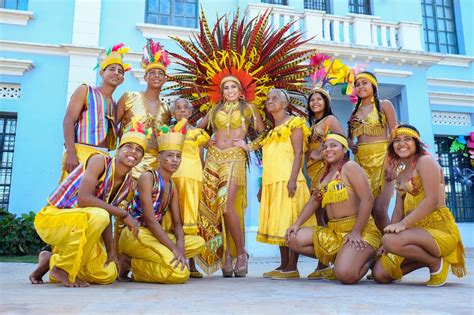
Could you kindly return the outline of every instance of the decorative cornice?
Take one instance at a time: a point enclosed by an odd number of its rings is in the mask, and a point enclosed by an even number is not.
[[[27,25],[29,20],[34,18],[34,13],[31,11],[13,10],[0,8],[0,24],[5,24],[20,25],[25,26]]]
[[[427,81],[429,86],[440,86],[454,88],[464,88],[473,89],[474,87],[474,81],[463,80],[444,78],[431,77],[427,77]]]
[[[391,77],[400,77],[404,78],[412,76],[413,72],[411,71],[407,71],[388,69],[377,68],[373,69],[374,74],[379,75]]]
[[[132,68],[131,73],[135,79],[136,78],[139,81],[140,85],[146,85],[144,78],[145,71],[142,69],[135,70],[133,69]]]
[[[474,107],[474,94],[456,93],[451,93],[435,91],[429,93],[430,104],[444,105],[453,106],[463,106]]]
[[[103,50],[102,48],[98,47],[89,46],[85,46],[66,44],[61,44],[60,46],[65,49],[68,55],[76,55],[93,56],[95,57],[99,55]]]
[[[0,57],[0,75],[4,75],[23,76],[24,73],[29,70],[33,68],[34,68],[34,64],[32,60],[28,60],[14,59]]]
[[[164,39],[168,39],[172,36],[180,37],[184,38],[184,37],[188,38],[194,33],[200,32],[198,29],[179,27],[176,26],[162,25],[143,23],[137,23],[136,28],[142,32],[142,36],[145,38]]]
[[[440,65],[452,66],[465,67],[469,67],[472,61],[473,62],[474,61],[474,57],[470,56],[454,55],[441,55],[440,53],[441,58],[440,62],[437,63]]]

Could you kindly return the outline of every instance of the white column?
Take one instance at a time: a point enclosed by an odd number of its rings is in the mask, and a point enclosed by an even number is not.
[[[372,45],[372,38],[371,21],[374,17],[364,15],[354,14],[347,14],[353,18],[353,29],[354,43],[360,45],[368,45],[368,46]]]
[[[398,23],[399,29],[398,37],[399,45],[402,49],[417,50],[422,50],[421,33],[421,24],[419,23],[402,21]]]
[[[340,24],[339,20],[334,20],[333,23],[333,32],[334,36],[333,41],[338,42],[342,42],[341,37],[340,39],[340,34],[339,30]]]
[[[349,43],[351,42],[349,28],[350,24],[349,21],[345,20],[343,23],[343,29],[344,39],[344,43]]]
[[[323,40],[323,17],[326,13],[323,11],[313,11],[306,10],[304,11],[304,15],[305,31],[306,31],[308,35],[306,36],[311,37],[315,37],[316,40]]]
[[[389,28],[390,34],[390,47],[394,48],[397,47],[396,39],[395,35],[396,31],[395,26],[394,28],[393,26]]]
[[[387,31],[387,27],[382,25],[381,28],[381,43],[383,47],[387,47],[388,46],[387,39],[387,35],[386,37]]]
[[[70,97],[79,84],[84,83],[93,85],[97,85],[96,78],[96,73],[93,69],[97,63],[99,54],[97,50],[85,49],[78,48],[83,46],[96,47],[99,45],[100,22],[101,10],[101,0],[75,0],[74,5],[74,15],[72,41],[72,46],[68,48],[70,56],[68,79],[68,87],[66,105]]]

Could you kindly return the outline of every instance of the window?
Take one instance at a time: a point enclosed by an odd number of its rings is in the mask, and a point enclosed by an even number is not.
[[[28,2],[28,0],[0,0],[0,8],[16,10],[27,10]]]
[[[349,0],[349,12],[352,13],[370,15],[372,14],[371,5],[371,0]]]
[[[315,10],[324,11],[327,13],[331,12],[330,11],[330,9],[329,4],[330,0],[305,0],[304,3],[304,8],[306,9]]]
[[[261,0],[262,3],[274,4],[279,5],[288,5],[288,1],[286,0]]]
[[[145,19],[146,23],[165,25],[169,25],[192,28],[196,28],[198,19],[197,15],[198,9],[198,0],[147,0],[146,5],[146,15]]]
[[[8,210],[9,199],[13,160],[17,119],[16,114],[0,113],[0,187],[0,209]]]
[[[458,48],[455,24],[453,4],[453,0],[422,0],[422,11],[425,40],[425,49],[428,51],[454,54],[458,54]]]
[[[435,140],[439,162],[442,167],[444,175],[446,187],[446,205],[452,212],[457,222],[474,222],[474,199],[471,197],[474,196],[474,184],[469,187],[461,182],[455,175],[458,169],[462,171],[464,169],[471,169],[469,157],[465,157],[462,153],[450,153],[450,147],[453,141],[447,137],[435,137]],[[470,179],[474,182],[474,176]]]

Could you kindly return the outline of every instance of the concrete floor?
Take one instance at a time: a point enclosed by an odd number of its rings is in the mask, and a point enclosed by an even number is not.
[[[278,281],[262,278],[261,274],[277,266],[277,258],[251,258],[248,277],[243,279],[224,279],[219,274],[201,279],[192,279],[185,285],[165,285],[141,283],[117,283],[105,286],[94,285],[87,288],[66,288],[55,284],[31,285],[28,280],[28,275],[34,269],[34,264],[18,263],[0,263],[0,314],[173,314],[188,314],[192,313],[215,314],[357,314],[474,314],[474,278],[471,273],[466,278],[459,279],[450,274],[447,285],[440,288],[428,288],[423,285],[429,277],[427,268],[420,270],[405,277],[401,283],[386,285],[378,285],[371,281],[363,280],[358,285],[346,286],[335,282],[311,281],[305,279]],[[314,269],[316,261],[302,258],[299,264],[300,272],[303,278]],[[468,270],[472,272],[474,261],[474,250],[469,250],[467,254]]]

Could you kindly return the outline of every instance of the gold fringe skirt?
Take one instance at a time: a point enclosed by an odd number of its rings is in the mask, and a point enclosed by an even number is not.
[[[319,179],[322,175],[326,166],[326,164],[324,160],[316,161],[308,160],[307,165],[307,175],[309,178],[311,182],[310,193],[313,193],[317,186],[319,181]]]
[[[199,235],[204,238],[206,245],[202,254],[196,257],[196,261],[203,271],[208,274],[212,274],[222,267],[226,245],[226,233],[223,215],[227,211],[228,191],[231,183],[235,183],[238,187],[238,191],[237,196],[234,202],[234,206],[240,219],[240,226],[244,236],[244,216],[247,203],[246,196],[246,154],[244,150],[240,148],[231,148],[222,150],[212,145],[208,150],[206,157],[205,167],[203,172],[202,195],[199,205],[198,225]],[[235,246],[231,238],[231,255],[236,256]]]
[[[351,232],[355,224],[357,216],[353,214],[353,216],[330,220],[326,227],[318,226],[314,228],[313,237],[313,241],[315,256],[324,264],[334,263],[337,254],[343,245],[346,235]],[[375,224],[374,218],[370,217],[362,233],[362,239],[372,247],[376,252],[380,246],[381,235]]]
[[[281,246],[286,246],[285,239],[286,230],[297,220],[299,214],[310,197],[306,183],[303,179],[297,182],[297,189],[293,198],[288,197],[287,181],[273,183],[262,187],[262,194],[260,203],[259,220],[257,239],[258,242]],[[317,226],[315,217],[313,214],[303,226],[308,227],[313,227]]]
[[[385,180],[385,164],[389,142],[388,140],[383,140],[370,143],[363,143],[358,145],[358,150],[356,155],[355,153],[355,160],[364,170],[368,176],[372,192],[374,198],[377,198],[380,193],[383,189],[384,184]]]
[[[449,208],[444,206],[436,209],[424,218],[410,227],[411,228],[417,227],[426,230],[434,239],[439,249],[441,256],[450,264],[452,273],[458,277],[464,277],[467,273],[465,262],[465,252],[461,237],[453,216]],[[400,279],[402,276],[401,265],[405,258],[390,253],[386,255],[383,255],[379,258],[383,268],[393,279]]]

